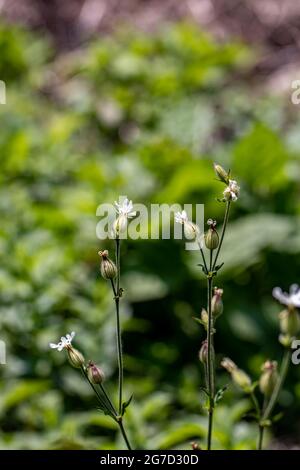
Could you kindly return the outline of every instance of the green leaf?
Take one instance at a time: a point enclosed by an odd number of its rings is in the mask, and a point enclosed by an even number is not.
[[[126,410],[130,404],[132,400],[133,396],[132,394],[129,399],[125,402],[122,403],[122,409],[121,416],[125,416],[124,415],[126,411]]]

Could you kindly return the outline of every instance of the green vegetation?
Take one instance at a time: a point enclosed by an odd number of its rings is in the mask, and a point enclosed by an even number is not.
[[[277,307],[270,293],[276,284],[286,288],[300,278],[300,202],[299,198],[300,124],[298,109],[290,104],[289,98],[263,94],[246,78],[253,59],[252,53],[239,43],[220,45],[188,24],[178,24],[151,37],[125,30],[114,37],[97,39],[80,51],[56,57],[46,40],[3,24],[0,29],[1,77],[7,85],[7,104],[0,106],[1,119],[0,148],[1,169],[0,178],[0,338],[7,342],[7,366],[1,366],[0,395],[0,448],[52,448],[66,449],[89,448],[120,448],[123,444],[113,422],[92,408],[95,401],[88,387],[67,363],[64,356],[50,350],[48,344],[67,332],[76,331],[76,345],[103,368],[111,383],[117,383],[114,329],[114,313],[109,286],[101,279],[97,251],[111,246],[96,239],[96,208],[102,202],[112,202],[120,195],[126,195],[135,202],[205,203],[207,212],[221,219],[223,206],[213,202],[220,192],[220,183],[212,180],[212,162],[216,161],[232,169],[241,186],[240,204],[233,206],[231,228],[224,244],[222,259],[225,263],[219,281],[224,289],[224,310],[215,340],[218,352],[238,361],[240,367],[257,377],[265,357],[279,359]],[[183,251],[180,241],[160,240],[141,240],[124,244],[122,281],[125,292],[122,315],[124,333],[126,389],[123,394],[129,397],[134,387],[133,403],[125,417],[134,448],[189,448],[190,440],[203,441],[206,433],[206,416],[200,412],[204,398],[200,393],[199,328],[191,317],[198,316],[205,303],[205,283],[197,265],[200,261],[197,253]],[[252,404],[242,397],[237,401],[238,390],[230,386],[216,412],[213,438],[214,448],[255,448],[256,426],[246,415]],[[292,397],[300,397],[300,368],[292,367],[288,382],[279,399],[286,415],[276,424],[275,432],[293,436],[300,405]],[[224,385],[229,379],[223,371]]]

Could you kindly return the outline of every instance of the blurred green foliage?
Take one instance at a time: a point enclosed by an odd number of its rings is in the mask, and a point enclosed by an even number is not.
[[[279,359],[282,350],[278,344],[277,314],[280,308],[271,298],[271,288],[277,284],[285,288],[298,280],[300,244],[299,194],[300,122],[296,107],[290,106],[288,98],[262,94],[246,79],[253,60],[252,52],[239,43],[219,44],[189,24],[177,24],[151,36],[124,29],[114,36],[95,39],[83,49],[56,57],[48,41],[11,26],[0,26],[1,78],[7,82],[7,105],[1,106],[0,243],[0,333],[7,344],[7,365],[1,368],[0,397],[0,448],[76,448],[118,448],[123,444],[112,422],[96,410],[94,398],[78,373],[69,366],[64,355],[49,350],[48,344],[67,332],[76,331],[75,345],[104,367],[109,388],[115,393],[116,365],[113,305],[109,288],[99,275],[98,249],[111,246],[96,239],[96,208],[102,202],[112,202],[121,194],[142,203],[205,203],[205,215],[221,221],[224,206],[216,201],[222,188],[213,175],[212,162],[216,160],[232,170],[242,189],[240,201],[233,206],[231,221],[222,256],[225,265],[218,283],[224,287],[225,311],[219,322],[216,338],[217,351],[230,357],[257,378],[263,360],[268,357]],[[123,281],[126,295],[122,305],[124,336],[126,395],[135,394],[127,417],[129,432],[136,448],[188,448],[191,440],[203,441],[206,422],[200,390],[202,371],[196,357],[204,334],[193,320],[205,304],[205,284],[198,267],[198,253],[185,252],[183,242],[162,240],[122,243]],[[217,411],[214,438],[214,447],[241,449],[255,447],[255,425],[246,416],[251,404],[230,387]],[[299,422],[299,370],[294,366],[287,386],[280,398],[286,416],[276,428],[277,433],[291,435]],[[220,370],[222,385],[229,378]]]

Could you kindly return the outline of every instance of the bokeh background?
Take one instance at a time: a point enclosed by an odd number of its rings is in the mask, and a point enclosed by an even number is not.
[[[234,206],[222,256],[225,265],[217,284],[224,289],[225,311],[218,324],[216,339],[218,358],[228,355],[257,380],[264,359],[280,359],[282,350],[278,342],[278,314],[280,308],[271,297],[272,288],[278,285],[286,289],[294,282],[300,282],[300,170],[300,107],[291,103],[291,82],[300,78],[300,6],[296,1],[154,0],[70,0],[66,2],[34,0],[0,1],[0,77],[7,85],[7,104],[0,106],[1,121],[0,144],[1,173],[0,178],[0,335],[7,345],[7,364],[0,369],[0,449],[103,449],[124,448],[114,424],[97,410],[95,400],[79,374],[68,365],[65,355],[49,350],[48,343],[73,330],[77,333],[75,345],[104,368],[111,393],[116,393],[116,364],[114,330],[114,312],[109,286],[100,278],[98,250],[105,247],[95,236],[97,205],[114,200],[121,194],[143,203],[205,203],[205,215],[221,221],[224,207],[216,201],[221,189],[212,172],[213,160],[231,168],[242,189],[240,200]],[[170,449],[190,447],[190,441],[204,442],[206,420],[201,393],[202,371],[197,356],[204,334],[193,319],[205,304],[205,282],[197,265],[199,259],[196,253],[187,253],[182,242],[143,240],[122,244],[124,297],[122,314],[127,396],[135,395],[126,420],[134,447]],[[248,414],[250,402],[231,385],[217,410],[213,446],[226,449],[255,448],[256,430]],[[284,413],[268,437],[270,448],[299,447],[300,405],[300,367],[293,366],[279,403]],[[221,386],[229,382],[225,372],[218,370]]]

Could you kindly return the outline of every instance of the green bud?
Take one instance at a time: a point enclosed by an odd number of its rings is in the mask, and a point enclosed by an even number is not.
[[[218,289],[220,288],[215,287],[214,292],[214,294],[212,298],[212,314],[214,318],[215,319],[220,316],[223,312],[223,300],[222,302],[223,289]]]
[[[221,165],[214,163],[214,169],[216,174],[218,178],[218,179],[226,184],[228,184],[229,180],[229,175]]]
[[[103,382],[104,378],[104,373],[101,368],[96,365],[91,361],[90,360],[87,369],[87,374],[90,381],[91,382],[95,384],[100,384]]]
[[[207,222],[210,228],[209,229],[206,233],[205,236],[205,244],[208,249],[213,250],[217,248],[219,244],[219,237],[218,233],[215,228],[216,226],[216,221],[211,220],[210,218]]]
[[[259,387],[261,391],[265,396],[270,397],[272,394],[278,380],[277,363],[276,361],[268,361],[270,360],[266,361],[262,367],[262,372],[261,376],[259,380]]]
[[[243,370],[239,369],[235,363],[230,359],[228,358],[224,358],[221,363],[221,366],[225,368],[231,375],[233,382],[247,393],[251,391],[252,387],[252,383],[250,378]]]
[[[119,237],[119,234],[125,232],[127,228],[128,223],[128,219],[126,215],[122,214],[120,214],[116,219],[113,225],[113,232],[114,236]]]
[[[189,240],[195,240],[199,237],[200,233],[199,227],[195,224],[192,222],[188,221],[184,223],[184,233],[185,237]]]
[[[293,309],[286,309],[282,311],[279,315],[280,327],[281,333],[292,337],[297,335],[300,331],[300,318],[298,313],[296,309],[292,308]]]
[[[202,342],[202,345],[199,352],[199,359],[200,361],[204,366],[207,362],[208,344],[207,340],[206,340]]]
[[[289,335],[281,334],[279,336],[279,342],[285,347],[291,347],[292,342],[294,338]]]
[[[99,251],[98,253],[101,258],[101,263],[100,268],[101,274],[103,278],[108,280],[113,279],[116,277],[117,273],[117,268],[115,264],[108,256],[108,252],[109,251],[105,250],[103,251]]]
[[[71,365],[76,368],[80,368],[84,365],[85,361],[84,357],[81,352],[74,348],[69,346],[67,349],[68,358]]]
[[[201,314],[201,319],[205,327],[206,330],[208,326],[208,312],[204,309],[202,309]]]
[[[247,393],[249,393],[251,390],[252,383],[250,378],[243,370],[239,369],[238,369],[232,372],[232,378],[236,385],[237,385],[241,388]]]

